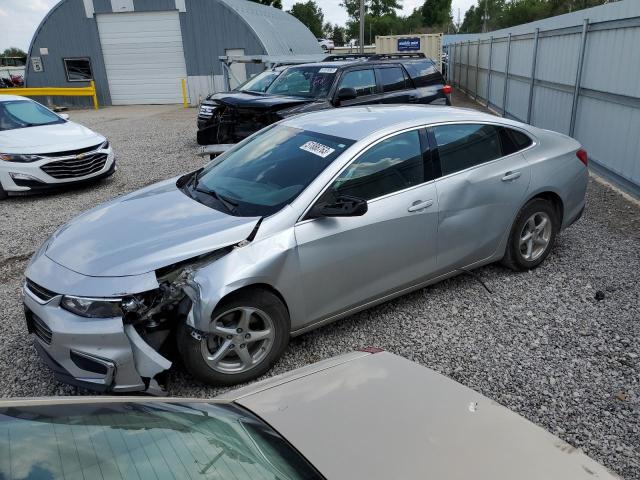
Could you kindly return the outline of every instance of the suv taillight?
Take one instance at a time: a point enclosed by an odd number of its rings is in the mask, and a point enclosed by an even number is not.
[[[588,165],[588,155],[585,149],[579,149],[576,153],[577,158],[587,167]]]
[[[449,85],[445,85],[442,90],[443,93],[447,95],[451,94],[453,90],[451,86]]]

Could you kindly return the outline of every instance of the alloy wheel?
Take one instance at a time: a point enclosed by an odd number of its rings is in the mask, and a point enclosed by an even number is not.
[[[533,262],[543,255],[549,246],[552,232],[552,224],[551,219],[547,213],[543,212],[537,212],[530,216],[524,225],[519,238],[519,251],[523,259],[529,262]]]
[[[256,366],[267,356],[273,345],[275,336],[275,329],[273,321],[264,311],[250,307],[237,307],[227,311],[213,319],[209,331],[209,335],[202,339],[201,346],[202,355],[205,361],[212,369],[222,373],[235,374],[244,372]]]

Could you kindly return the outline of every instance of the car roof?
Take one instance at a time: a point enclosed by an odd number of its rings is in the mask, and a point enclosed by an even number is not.
[[[386,106],[347,107],[325,110],[299,115],[286,120],[283,124],[292,127],[338,137],[351,139],[357,141],[377,132],[381,132],[394,127],[399,129],[450,121],[475,121],[496,122],[514,125],[521,125],[520,123],[470,109],[445,106],[419,105],[392,105]]]
[[[28,98],[20,96],[14,95],[4,94],[0,94],[0,103],[3,102],[19,100],[29,100]]]

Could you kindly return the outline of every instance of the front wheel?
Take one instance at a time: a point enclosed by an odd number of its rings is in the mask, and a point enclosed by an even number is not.
[[[249,381],[258,377],[268,371],[282,354],[288,345],[290,330],[290,322],[287,310],[281,300],[271,292],[261,289],[250,289],[238,293],[223,301],[213,312],[208,334],[198,339],[199,335],[194,336],[186,325],[181,326],[178,339],[180,352],[186,368],[195,377],[205,383],[212,385],[232,385]]]
[[[501,262],[506,266],[514,270],[527,270],[535,268],[543,262],[549,254],[554,243],[556,235],[559,229],[559,220],[554,206],[547,200],[536,198],[527,203],[520,211],[512,227],[505,255]]]

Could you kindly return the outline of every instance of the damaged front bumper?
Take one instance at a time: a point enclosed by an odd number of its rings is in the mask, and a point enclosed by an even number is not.
[[[96,319],[80,317],[60,307],[61,294],[45,301],[39,297],[25,285],[24,292],[24,305],[28,331],[33,334],[36,349],[47,365],[52,370],[59,381],[101,392],[105,392],[162,391],[154,378],[158,374],[170,368],[171,362],[163,357],[145,342],[132,326],[123,324],[122,318],[102,318]]]
[[[118,290],[134,293],[158,287],[153,274],[140,276],[107,278],[87,277],[57,264],[44,255],[37,255],[26,271],[27,280],[23,288],[23,298],[28,332],[33,334],[36,349],[48,367],[52,370],[59,381],[100,392],[123,392],[146,391],[150,393],[163,393],[156,376],[171,367],[171,362],[160,354],[143,339],[132,325],[126,325],[121,317],[109,318],[88,318],[77,315],[61,307],[62,293],[87,296],[89,291],[100,291],[109,292],[109,296],[118,296]],[[56,291],[48,290],[53,285],[57,285]]]

